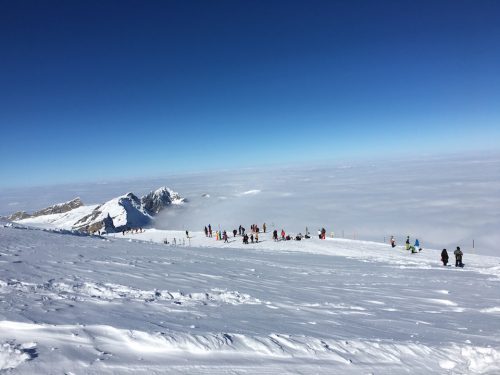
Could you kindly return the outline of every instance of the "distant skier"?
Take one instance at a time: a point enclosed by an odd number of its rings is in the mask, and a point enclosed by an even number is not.
[[[226,231],[224,231],[223,234],[224,243],[228,243],[229,242],[228,240],[228,236]]]
[[[392,248],[394,248],[396,246],[396,242],[393,235],[392,237],[391,235],[391,240],[390,240]]]
[[[259,232],[257,232],[255,236],[255,242],[258,243],[259,241]]]
[[[208,229],[205,225],[204,230],[205,236],[208,237]]]
[[[267,229],[265,222],[263,225],[263,232],[266,233],[266,227]]]
[[[321,239],[325,240],[326,238],[326,230],[327,229],[323,228],[321,230]]]
[[[278,241],[278,233],[276,229],[273,231],[273,239],[274,241]]]
[[[209,237],[212,237],[212,228],[210,224],[208,225]]]
[[[322,230],[318,229],[318,238],[321,239],[322,237],[321,231]]]
[[[442,261],[444,266],[447,266],[449,258],[449,256],[446,249],[443,249],[441,253],[441,261]]]
[[[185,231],[186,235],[186,238],[189,238],[189,231],[187,230]]]
[[[254,235],[252,232],[250,236],[251,243],[254,243]]]
[[[410,238],[408,235],[405,243],[405,246],[406,250],[410,250]]]
[[[237,231],[235,228],[233,231],[233,237],[236,237]]]
[[[281,239],[284,240],[285,240],[285,236],[286,234],[284,230],[285,229],[282,229],[281,234]]]
[[[455,267],[464,267],[464,265],[462,261],[463,256],[463,252],[459,249],[461,248],[457,246],[456,250],[454,252],[455,257],[456,261]]]
[[[238,232],[239,235],[242,235],[242,227],[243,226],[239,225]]]

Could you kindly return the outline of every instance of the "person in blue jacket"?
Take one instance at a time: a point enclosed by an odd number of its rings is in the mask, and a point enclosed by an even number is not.
[[[418,239],[416,239],[414,245],[415,249],[419,249],[417,250],[419,251],[423,250],[420,248],[420,244]]]

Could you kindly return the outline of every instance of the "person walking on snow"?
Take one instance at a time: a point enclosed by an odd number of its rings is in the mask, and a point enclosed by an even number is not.
[[[211,239],[212,235],[212,228],[210,224],[208,226],[209,236]]]
[[[441,261],[442,261],[444,266],[447,266],[449,258],[449,256],[446,249],[443,249],[441,253]]]
[[[282,241],[283,240],[285,240],[285,236],[286,234],[284,230],[285,229],[282,229],[281,234]]]
[[[408,250],[410,249],[410,238],[408,235],[405,243],[405,247],[407,251]]]
[[[464,265],[462,261],[463,256],[463,252],[459,249],[461,248],[457,246],[456,250],[454,252],[455,257],[456,261],[455,267],[464,267]]]
[[[263,227],[263,232],[266,233],[266,225],[264,222]]]
[[[224,243],[228,243],[229,242],[228,240],[228,236],[226,231],[223,232]]]
[[[233,237],[236,237],[237,231],[235,228],[233,231]]]
[[[205,225],[204,230],[205,236],[208,237],[208,229]]]
[[[259,232],[257,232],[255,236],[255,242],[258,243],[259,241]]]

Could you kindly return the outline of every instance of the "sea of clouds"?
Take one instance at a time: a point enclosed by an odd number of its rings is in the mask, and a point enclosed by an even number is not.
[[[267,228],[304,233],[306,226],[314,235],[318,228],[325,227],[329,235],[333,232],[334,236],[387,242],[392,234],[401,245],[408,234],[413,239],[418,238],[424,247],[453,249],[457,245],[468,251],[500,256],[497,245],[500,241],[500,154],[477,155],[460,156],[422,157],[417,159],[347,163],[334,163],[310,166],[254,168],[237,170],[225,170],[175,175],[158,178],[85,184],[3,189],[0,195],[0,216],[20,210],[33,210],[80,196],[86,204],[99,203],[130,191],[140,195],[165,184],[188,199],[187,204],[165,211],[156,218],[155,226],[164,229],[176,229],[201,230],[210,223],[215,228],[231,230],[241,224],[247,228],[253,223],[261,224],[266,221]]]

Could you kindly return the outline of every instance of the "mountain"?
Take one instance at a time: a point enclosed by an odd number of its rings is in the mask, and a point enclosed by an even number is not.
[[[67,202],[54,205],[38,211],[35,212],[31,215],[34,217],[42,216],[43,215],[58,214],[67,212],[79,207],[83,206],[83,202],[81,201],[79,197]]]
[[[79,197],[67,202],[56,204],[52,206],[34,212],[34,213],[30,214],[24,211],[19,211],[7,217],[8,220],[13,221],[17,221],[29,218],[55,214],[60,214],[68,212],[77,208],[83,206],[83,203]]]
[[[166,187],[162,187],[158,189],[149,193],[141,198],[141,202],[142,206],[147,213],[152,216],[157,214],[166,207],[172,204],[182,204],[186,200],[177,193]]]
[[[132,228],[145,226],[150,223],[151,217],[144,209],[139,198],[132,193],[127,193],[126,195],[116,198],[96,207],[91,213],[83,217],[72,225],[74,229],[92,232],[100,230],[105,230],[107,225],[107,231],[122,231]],[[108,221],[110,217],[112,221]]]
[[[35,212],[31,214],[24,212],[18,212],[8,217],[9,220],[29,225],[53,229],[61,229],[91,232],[101,231],[110,232],[117,232],[129,229],[144,227],[151,223],[153,216],[172,204],[183,204],[185,199],[167,187],[161,187],[140,198],[130,192],[124,195],[110,200],[102,204],[85,206],[78,197],[66,203],[57,204]]]

